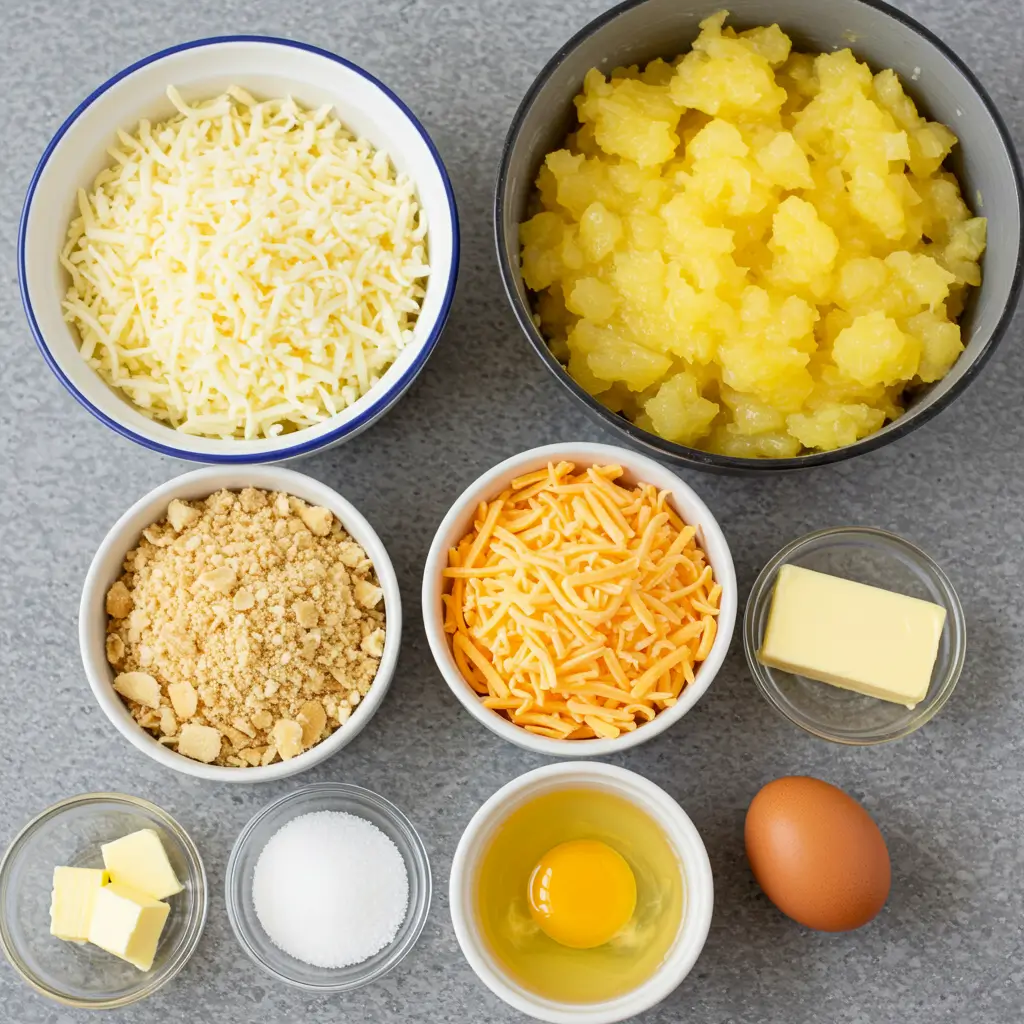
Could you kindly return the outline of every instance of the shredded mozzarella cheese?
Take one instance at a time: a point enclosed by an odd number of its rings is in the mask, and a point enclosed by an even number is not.
[[[412,337],[428,274],[426,219],[408,175],[395,173],[387,155],[344,129],[328,105],[308,112],[289,98],[259,102],[237,86],[215,99],[190,107],[171,86],[167,93],[180,114],[155,126],[141,120],[135,135],[119,130],[112,165],[97,176],[91,193],[78,191],[79,216],[72,221],[60,260],[72,280],[64,302],[64,318],[78,329],[82,358],[148,415],[186,433],[225,438],[271,437],[322,422],[356,401],[378,381]]]

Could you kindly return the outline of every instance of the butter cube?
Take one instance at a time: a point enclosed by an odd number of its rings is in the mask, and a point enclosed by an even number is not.
[[[926,697],[947,612],[937,604],[787,564],[779,570],[764,639],[758,658],[763,664],[911,708]]]
[[[131,963],[140,970],[147,971],[151,969],[160,937],[170,910],[169,905],[125,885],[114,882],[97,891],[87,937],[89,942]]]
[[[65,940],[82,943],[87,940],[89,922],[91,918],[97,892],[111,880],[108,872],[102,869],[81,868],[60,866],[54,868],[50,911],[51,917],[50,931],[52,935]]]
[[[176,876],[158,834],[153,829],[143,829],[101,846],[104,863],[114,883],[135,889],[156,900],[161,900],[182,891],[183,887]]]

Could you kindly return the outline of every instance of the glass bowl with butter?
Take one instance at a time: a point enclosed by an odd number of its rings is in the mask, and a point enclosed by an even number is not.
[[[160,808],[144,800],[124,794],[94,792],[59,801],[32,820],[17,834],[0,863],[0,946],[16,971],[37,991],[69,1007],[112,1010],[144,999],[175,977],[196,950],[206,920],[208,892],[204,868],[197,847],[179,824]],[[106,889],[85,914],[81,905],[82,890],[94,880]],[[140,966],[93,944],[97,940],[120,949]],[[83,871],[63,871],[55,877],[55,868],[88,869]],[[52,935],[51,926],[68,937]],[[93,941],[82,941],[88,932]]]
[[[776,711],[806,731],[822,739],[852,745],[876,744],[905,737],[932,718],[949,699],[963,668],[967,631],[962,606],[948,577],[926,553],[894,534],[872,528],[848,527],[815,532],[789,543],[768,562],[753,585],[746,609],[743,633],[746,661],[763,696]]]

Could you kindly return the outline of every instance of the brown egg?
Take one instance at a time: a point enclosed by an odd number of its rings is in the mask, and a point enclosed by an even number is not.
[[[840,789],[818,779],[804,776],[783,777],[764,786],[750,803],[745,822],[746,851],[753,874],[769,899],[785,914],[809,928],[833,932],[852,930],[868,923],[882,908],[890,891],[891,873],[888,851],[880,830],[863,807]]]

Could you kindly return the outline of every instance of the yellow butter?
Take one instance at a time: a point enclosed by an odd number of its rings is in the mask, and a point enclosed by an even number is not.
[[[933,603],[787,564],[779,570],[763,644],[758,656],[763,664],[880,699],[913,707],[927,695],[945,619],[945,609]]]
[[[54,868],[50,912],[51,916],[50,933],[61,939],[82,943],[87,940],[89,922],[91,918],[97,892],[111,880],[108,872],[102,869],[82,868],[60,866]]]
[[[170,910],[168,905],[126,885],[112,883],[97,890],[87,935],[88,941],[146,971],[151,969],[160,937]]]
[[[104,863],[114,883],[135,889],[156,900],[161,900],[180,892],[183,888],[170,863],[158,834],[153,829],[143,829],[101,846]]]

